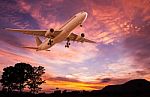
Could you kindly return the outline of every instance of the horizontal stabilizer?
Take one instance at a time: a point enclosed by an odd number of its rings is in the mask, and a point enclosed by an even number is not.
[[[23,48],[34,49],[36,49],[37,51],[38,47],[21,47]]]
[[[23,47],[21,48],[33,49],[37,51],[38,51],[38,47]],[[51,51],[49,50],[44,50],[47,51]]]

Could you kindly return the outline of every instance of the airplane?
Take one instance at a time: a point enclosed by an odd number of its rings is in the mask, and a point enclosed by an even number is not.
[[[44,50],[49,51],[48,49],[52,47],[54,44],[59,43],[63,41],[67,41],[65,47],[69,48],[70,44],[70,41],[75,41],[83,43],[84,42],[92,43],[96,43],[96,42],[85,38],[85,37],[84,33],[81,33],[81,35],[77,35],[73,33],[71,33],[73,29],[74,29],[78,26],[82,27],[83,22],[86,20],[88,13],[84,11],[83,11],[81,12],[80,12],[76,14],[72,17],[58,29],[54,30],[56,29],[51,28],[47,30],[37,30],[21,29],[17,29],[5,28],[5,30],[13,32],[21,32],[21,33],[35,36],[35,40],[37,45],[37,47],[24,47],[22,48],[35,49],[37,51]],[[47,38],[42,42],[39,37],[40,36]]]

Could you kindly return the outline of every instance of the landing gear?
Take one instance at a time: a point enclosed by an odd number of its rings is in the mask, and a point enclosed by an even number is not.
[[[67,38],[67,42],[65,46],[65,47],[69,48],[70,44],[70,40],[71,39]]]
[[[52,39],[49,39],[48,45],[52,45],[53,41]]]

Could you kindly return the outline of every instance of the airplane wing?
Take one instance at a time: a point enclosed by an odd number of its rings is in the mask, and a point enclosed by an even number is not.
[[[46,30],[30,30],[20,29],[16,29],[6,28],[5,30],[13,32],[20,32],[24,34],[35,35],[41,36],[45,36]]]
[[[92,43],[96,43],[96,42],[85,38],[80,36],[73,33],[72,32],[69,36],[69,38],[71,41],[84,42]]]
[[[46,34],[47,30],[35,30],[21,29],[16,29],[6,28],[5,30],[13,32],[20,32],[24,34],[33,35],[41,36],[45,37],[45,32]],[[56,37],[61,31],[54,31],[54,35],[53,33],[52,37]]]

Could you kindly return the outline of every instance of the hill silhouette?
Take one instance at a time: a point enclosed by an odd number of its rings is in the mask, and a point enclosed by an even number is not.
[[[119,85],[111,85],[104,87],[101,91],[105,92],[114,93],[142,93],[149,92],[150,94],[150,82],[144,79],[134,79],[136,80],[131,80],[123,84]]]
[[[52,93],[48,94],[44,93],[37,94],[25,93],[21,93],[21,94],[17,92],[13,92],[9,93],[3,92],[1,90],[0,95],[0,97],[150,97],[150,82],[144,79],[133,79],[135,80],[131,80],[123,84],[117,85],[110,85],[105,87],[101,90],[85,91],[75,91],[67,92],[66,90],[62,91],[61,90],[57,90]]]

